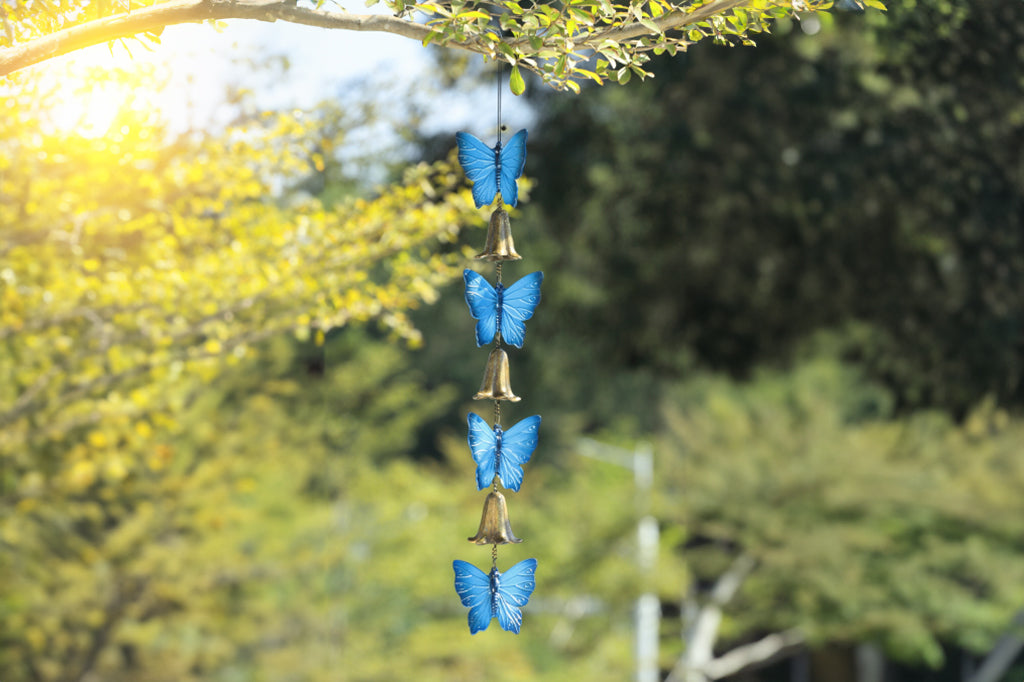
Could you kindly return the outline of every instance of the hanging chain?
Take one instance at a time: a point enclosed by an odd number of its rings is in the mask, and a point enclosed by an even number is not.
[[[497,145],[500,149],[502,137],[502,90],[504,65],[502,61],[497,72],[496,94],[497,100]],[[494,427],[500,428],[501,414],[501,400],[494,400]],[[502,287],[502,261],[498,260],[495,264],[496,287]],[[498,545],[494,543],[491,551],[492,571],[497,571]],[[498,494],[498,479],[496,466],[495,476],[492,482],[492,492]],[[504,208],[503,198],[499,193],[497,199],[497,206],[499,210]],[[501,347],[502,339],[499,331],[496,341],[496,347]],[[498,327],[500,331],[500,317],[501,313],[499,310]]]
[[[478,545],[491,544],[491,575],[488,587],[485,577],[457,559],[453,564],[456,576],[455,587],[465,606],[470,606],[469,621],[471,634],[486,629],[491,618],[498,618],[503,629],[518,633],[521,619],[511,617],[528,599],[533,590],[533,583],[503,587],[498,584],[498,544],[523,542],[512,533],[505,498],[499,487],[513,485],[518,492],[522,476],[513,476],[511,471],[501,472],[507,465],[523,467],[535,448],[540,417],[536,415],[511,428],[516,437],[507,453],[502,451],[501,400],[520,401],[509,385],[508,355],[505,351],[502,324],[505,290],[502,282],[503,260],[521,260],[513,245],[505,199],[500,193],[501,187],[518,180],[525,160],[526,131],[522,130],[511,138],[517,146],[509,155],[502,148],[502,98],[504,63],[497,71],[497,143],[493,149],[493,162],[480,148],[480,142],[467,133],[457,133],[460,161],[465,167],[464,154],[472,161],[489,164],[496,176],[497,191],[489,197],[480,197],[474,185],[474,202],[479,206],[497,201],[491,217],[486,250],[476,257],[495,263],[495,305],[494,346],[489,354],[483,382],[474,399],[493,399],[493,442],[481,443],[480,427],[483,420],[476,414],[469,415],[469,442],[474,458],[491,456],[489,448],[493,448],[493,463],[477,462],[477,478],[479,484],[486,467],[493,466],[493,475],[476,536],[468,539]],[[511,286],[526,288],[532,298],[524,301],[521,294],[515,296],[510,313],[519,326],[511,327],[516,348],[522,346],[522,323],[531,315],[539,300],[539,286],[544,273],[536,272]],[[481,311],[479,302],[471,301],[472,287],[487,286],[479,282],[480,276],[466,268],[466,300],[475,319],[479,320],[477,338],[479,342],[490,321],[483,321],[490,310]],[[514,565],[509,570],[532,576],[538,562],[531,558]],[[485,589],[490,589],[490,618],[481,608],[486,604]],[[518,166],[501,167],[502,156]],[[483,182],[484,177],[475,174],[474,182]],[[515,207],[516,193],[508,198]]]

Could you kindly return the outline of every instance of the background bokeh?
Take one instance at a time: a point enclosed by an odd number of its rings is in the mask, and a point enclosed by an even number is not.
[[[543,268],[543,297],[522,349],[511,353],[512,386],[524,401],[502,410],[506,424],[541,413],[541,439],[519,493],[507,493],[513,529],[526,542],[501,547],[499,567],[537,557],[537,587],[517,637],[496,627],[471,637],[451,580],[453,558],[486,566],[490,549],[469,544],[482,503],[465,439],[467,415],[483,369],[458,280],[483,242],[486,212],[475,210],[453,156],[455,120],[447,130],[437,108],[481,112],[472,132],[487,136],[493,115],[492,73],[432,51],[417,52],[425,74],[414,86],[390,76],[355,80],[300,108],[259,99],[261,91],[319,66],[274,58],[275,45],[236,63],[237,83],[199,98],[209,115],[176,116],[158,103],[183,97],[173,64],[123,60],[124,70],[86,71],[64,63],[32,69],[4,83],[0,131],[0,673],[2,681],[624,680],[637,674],[637,600],[657,597],[657,679],[819,682],[1020,681],[1024,661],[984,679],[978,669],[1000,640],[1012,655],[1024,584],[1024,10],[1018,0],[893,2],[886,13],[841,10],[806,24],[784,20],[754,48],[699,47],[652,63],[656,78],[564,96],[535,83],[506,123],[531,129],[522,201],[511,220],[521,262],[505,267],[507,281]],[[69,119],[69,106],[104,91],[120,105]],[[653,454],[654,478],[637,473],[637,452]],[[637,536],[654,519],[656,559]]]

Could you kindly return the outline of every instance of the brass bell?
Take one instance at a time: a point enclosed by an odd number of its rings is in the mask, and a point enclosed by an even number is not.
[[[514,536],[509,521],[505,497],[499,492],[493,490],[487,497],[484,504],[481,521],[476,536],[467,539],[477,545],[519,543],[523,541]]]
[[[492,213],[484,251],[475,257],[492,262],[499,261],[520,260],[522,258],[515,250],[508,213],[500,207]]]
[[[507,353],[501,348],[493,348],[488,357],[484,377],[479,390],[473,397],[474,400],[490,399],[497,400],[505,400],[516,403],[522,399],[513,393],[510,384],[508,358]]]

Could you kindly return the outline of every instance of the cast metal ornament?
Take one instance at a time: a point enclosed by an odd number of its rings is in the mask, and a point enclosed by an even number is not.
[[[477,255],[475,258],[492,262],[521,260],[521,256],[516,252],[512,236],[509,217],[504,208],[498,208],[491,215],[489,227],[484,251]]]
[[[522,399],[511,390],[508,355],[502,346],[506,343],[521,349],[525,339],[525,324],[540,301],[541,271],[530,273],[508,287],[502,286],[502,262],[522,260],[513,243],[509,216],[503,205],[515,206],[518,198],[517,182],[525,163],[527,130],[518,131],[503,148],[500,132],[494,148],[467,133],[458,132],[459,162],[473,185],[473,198],[477,209],[497,199],[497,207],[491,214],[485,247],[475,258],[494,263],[496,284],[492,286],[485,276],[465,268],[465,299],[473,319],[477,320],[475,335],[478,348],[494,341],[495,345],[488,355],[483,381],[473,400],[494,400],[493,426],[473,412],[468,417],[470,451],[477,465],[476,480],[479,491],[491,485],[491,491],[486,497],[477,534],[467,540],[477,545],[491,545],[491,567],[489,573],[465,561],[454,560],[455,589],[464,607],[469,607],[468,622],[471,635],[486,629],[495,617],[503,630],[519,634],[524,607],[535,589],[536,558],[525,559],[503,571],[498,571],[498,545],[523,542],[512,531],[505,497],[499,490],[499,485],[518,492],[526,464],[537,445],[537,431],[541,416],[528,417],[506,430],[501,427],[501,401],[518,402]],[[500,123],[500,91],[497,117]]]
[[[513,402],[518,402],[522,399],[513,393],[510,383],[508,356],[503,348],[498,347],[493,349],[489,354],[483,379],[479,391],[473,396],[474,400],[492,399],[497,401],[502,400]]]
[[[505,497],[498,491],[493,491],[486,496],[479,528],[476,535],[467,539],[477,545],[519,543],[523,541],[513,534],[508,516],[506,501]]]

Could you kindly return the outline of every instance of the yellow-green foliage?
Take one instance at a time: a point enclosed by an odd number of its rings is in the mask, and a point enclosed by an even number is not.
[[[890,396],[833,360],[821,359],[804,364],[793,374],[764,373],[747,386],[708,377],[685,384],[666,404],[667,436],[662,442],[660,516],[685,528],[691,545],[682,552],[699,574],[711,577],[724,570],[737,552],[752,555],[759,563],[723,625],[727,637],[742,638],[753,629],[800,627],[812,640],[839,641],[877,640],[899,658],[941,663],[943,640],[984,651],[1024,600],[1024,561],[1019,550],[1024,516],[1024,461],[1020,456],[1024,422],[989,404],[982,406],[959,427],[937,412],[892,420]]]
[[[245,596],[230,591],[252,577],[273,584],[277,566],[249,562],[242,534],[289,554],[288,542],[336,522],[339,509],[307,509],[288,501],[308,463],[287,436],[246,432],[236,445],[231,425],[200,417],[208,386],[226,371],[255,370],[253,349],[265,339],[296,336],[320,345],[327,330],[354,322],[377,321],[414,344],[419,338],[404,313],[437,297],[437,288],[458,276],[463,255],[452,245],[461,225],[481,220],[451,163],[413,166],[398,185],[382,189],[375,198],[343,200],[328,210],[314,198],[281,191],[323,166],[322,152],[336,143],[299,114],[270,113],[203,137],[173,139],[145,109],[122,111],[106,136],[90,138],[64,131],[46,114],[58,108],[61,94],[24,75],[3,88],[5,110],[0,121],[0,442],[0,679],[71,680],[90,670],[132,669],[136,649],[160,679],[182,679],[236,656],[238,647],[264,648],[263,638],[276,636],[254,624],[254,642],[217,626],[166,618],[179,611],[220,613]],[[391,439],[411,428],[386,401],[372,419]],[[276,494],[277,517],[250,509],[253,490]],[[272,405],[258,394],[249,418],[274,420]],[[116,74],[129,87],[141,87],[144,74]],[[354,380],[372,381],[374,367],[369,361]],[[298,388],[272,384],[259,388],[267,394]],[[394,443],[396,453],[409,449],[408,435]]]
[[[91,139],[49,130],[40,122],[40,102],[52,102],[56,93],[40,92],[28,78],[7,89],[9,114],[0,119],[0,254],[0,338],[5,347],[0,359],[0,451],[7,459],[8,484],[16,487],[22,476],[39,469],[41,463],[28,461],[29,451],[54,447],[61,452],[47,461],[47,480],[72,491],[89,486],[100,475],[116,477],[146,463],[125,453],[122,441],[145,442],[151,429],[180,409],[180,397],[165,390],[185,377],[211,377],[223,363],[238,362],[251,343],[284,332],[315,335],[352,321],[378,320],[414,342],[419,339],[404,312],[436,297],[437,287],[458,275],[460,256],[450,245],[462,224],[478,218],[464,195],[454,191],[460,176],[447,163],[409,168],[403,184],[385,189],[377,198],[349,200],[327,211],[314,198],[284,198],[274,190],[312,171],[328,141],[296,114],[269,114],[211,136],[169,144],[160,126],[142,112],[123,112],[106,136]],[[94,424],[119,422],[111,433]],[[72,449],[63,440],[73,431],[77,433]]]
[[[0,616],[5,636],[0,659],[3,680],[67,680],[86,672],[105,680],[361,680],[402,679],[477,680],[485,669],[496,680],[620,679],[630,666],[629,612],[635,589],[631,551],[633,488],[629,472],[580,461],[570,479],[533,466],[528,491],[510,497],[514,527],[527,543],[501,548],[501,568],[532,555],[542,558],[538,590],[519,638],[493,627],[472,639],[452,584],[451,559],[462,558],[486,567],[490,549],[469,544],[483,496],[475,490],[472,462],[462,433],[449,438],[451,465],[412,462],[418,427],[456,409],[452,388],[424,389],[421,375],[399,349],[350,332],[320,348],[282,338],[260,345],[258,357],[223,370],[211,382],[185,381],[173,390],[193,396],[173,427],[157,435],[160,472],[132,471],[122,479],[98,482],[74,497],[42,487],[8,513],[6,552],[17,559],[5,567]],[[308,374],[310,360],[325,366],[322,376]]]

